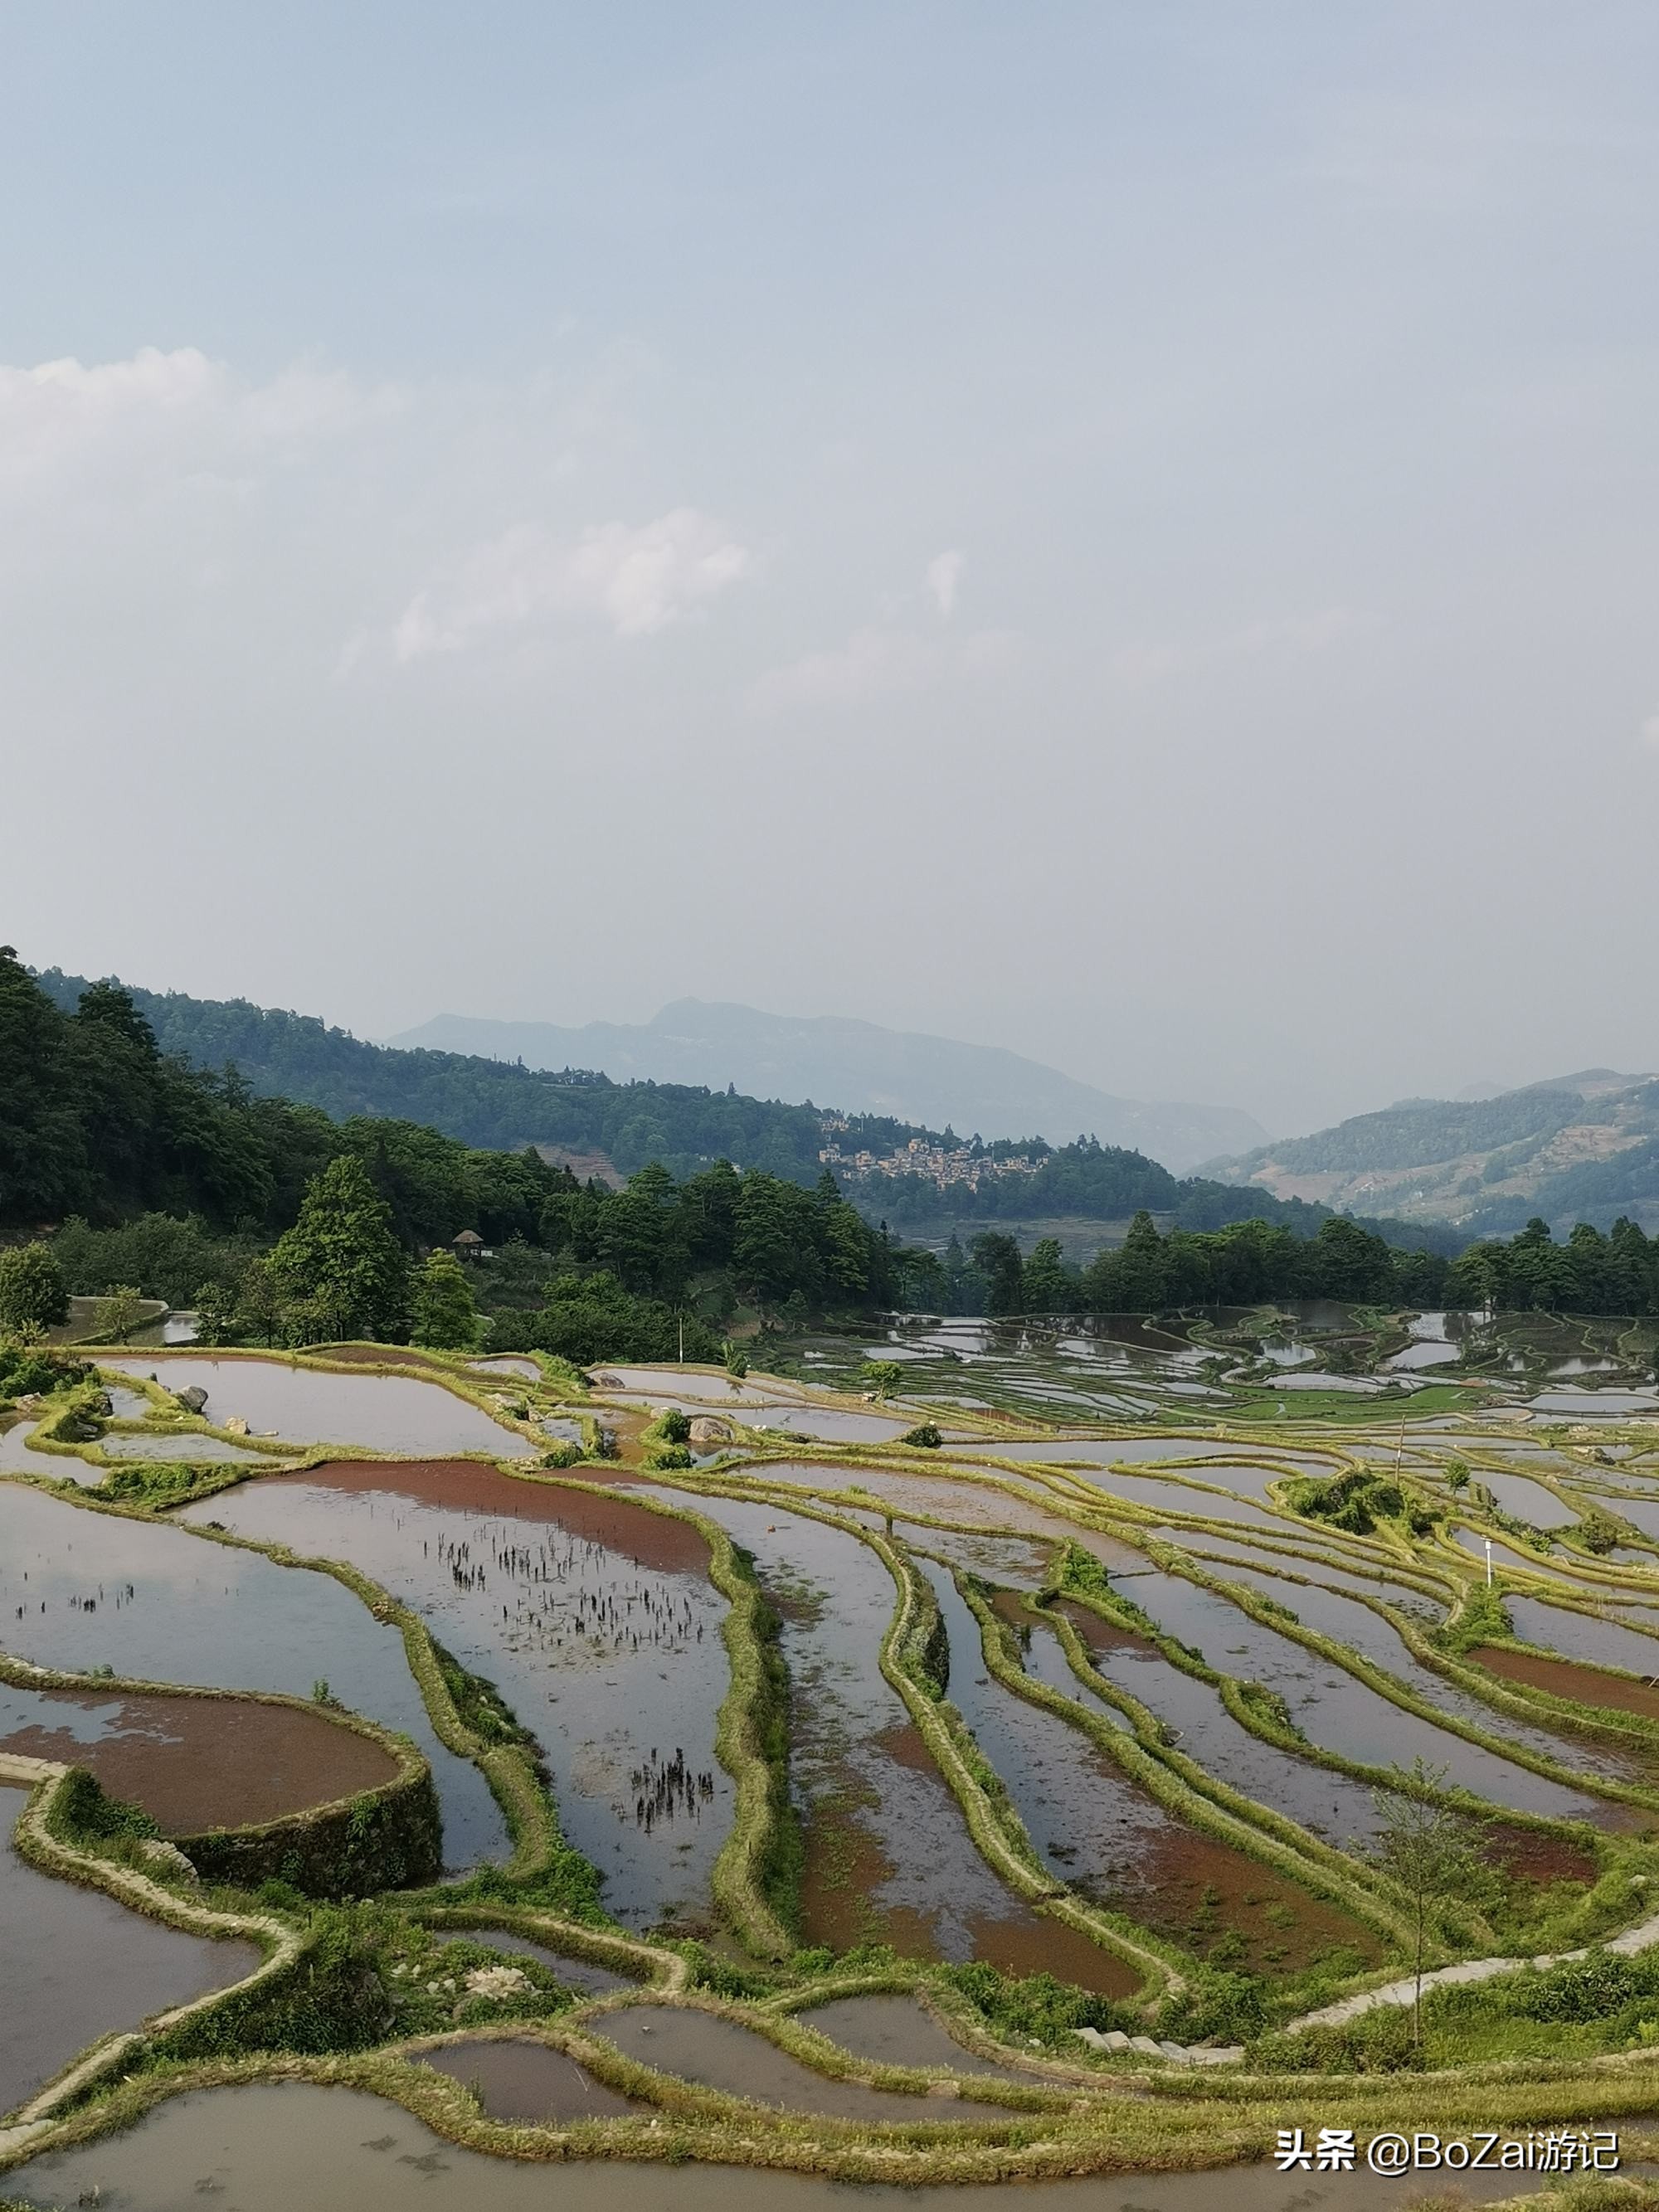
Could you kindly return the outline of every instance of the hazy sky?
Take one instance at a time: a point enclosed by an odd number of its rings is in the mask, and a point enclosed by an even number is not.
[[[30,960],[307,1009],[376,1036],[442,1010],[568,1021],[641,1018],[684,994],[869,1018],[1014,1046],[1115,1091],[1235,1103],[1287,1130],[1412,1093],[1658,1060],[1654,845],[1659,774],[1659,15],[1650,0],[864,3],[161,5],[7,0],[0,25],[0,655],[5,865],[0,928]]]

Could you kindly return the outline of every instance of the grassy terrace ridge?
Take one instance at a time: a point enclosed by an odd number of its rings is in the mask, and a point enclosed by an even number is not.
[[[1273,1701],[1157,1631],[1091,1553],[1018,1526],[1022,1506],[1122,1544],[1348,1673],[1396,1707],[1632,1816],[1628,1834],[1504,1810],[1505,1826],[1591,1863],[1494,1919],[1477,1898],[1447,1897],[1431,1911],[1428,1963],[1498,1955],[1516,1930],[1552,1953],[1643,1921],[1659,1863],[1659,1784],[1589,1773],[1571,1763],[1573,1741],[1659,1752],[1659,1718],[1494,1675],[1474,1650],[1540,1650],[1504,1632],[1502,1597],[1522,1594],[1652,1636],[1659,1674],[1659,1613],[1622,1621],[1617,1601],[1659,1597],[1653,1571],[1575,1550],[1548,1559],[1443,1490],[1443,1461],[1520,1473],[1480,1444],[1480,1416],[1413,1443],[1431,1466],[1406,1477],[1437,1510],[1419,1533],[1402,1517],[1358,1534],[1297,1510],[1310,1451],[1336,1477],[1383,1474],[1345,1437],[1349,1413],[1307,1402],[1270,1423],[1237,1402],[1223,1416],[1056,1428],[897,1398],[878,1410],[994,1442],[1053,1437],[1053,1459],[957,1458],[945,1447],[799,1440],[744,1426],[744,1407],[713,1391],[705,1407],[732,1431],[717,1458],[660,1470],[675,1491],[763,1504],[842,1530],[883,1561],[895,1596],[877,1656],[988,1864],[1007,1889],[1133,1966],[1140,1985],[1130,2000],[1088,1999],[866,1946],[838,1954],[798,1948],[787,1711],[776,1622],[745,1552],[711,1516],[652,1492],[650,1408],[541,1355],[536,1377],[476,1368],[473,1355],[344,1342],[295,1354],[215,1349],[211,1356],[434,1381],[538,1446],[540,1459],[445,1452],[538,1488],[569,1488],[694,1526],[707,1547],[728,1668],[715,1753],[735,1783],[735,1814],[711,1876],[724,1944],[638,1936],[608,1918],[595,1870],[568,1847],[532,1745],[489,1687],[465,1674],[420,1619],[351,1563],[191,1522],[189,1534],[334,1577],[397,1628],[439,1739],[485,1773],[512,1832],[509,1864],[456,1885],[392,1888],[337,1906],[272,1884],[198,1888],[135,1856],[141,1842],[66,1830],[67,1779],[40,1780],[17,1836],[26,1856],[185,1927],[192,1913],[255,1931],[269,1955],[249,1981],[104,2039],[0,2135],[0,2172],[116,2126],[182,2090],[262,2079],[341,2082],[392,2098],[453,2142],[515,2159],[714,2160],[876,2182],[967,2181],[1201,2166],[1265,2154],[1282,2125],[1328,2125],[1335,2105],[1361,2129],[1611,2124],[1659,2107],[1659,2034],[1614,2027],[1625,2042],[1512,2055],[1496,2030],[1477,2063],[1419,2065],[1367,2014],[1341,2062],[1264,1989],[1243,2061],[1200,2075],[1133,2053],[1098,2057],[1071,2032],[1078,2018],[1178,2037],[1213,1975],[1193,1952],[1079,1894],[1038,1859],[1005,1788],[947,1694],[933,1590],[917,1562],[937,1556],[977,1622],[980,1650],[955,1656],[1076,1729],[1175,1816],[1364,1923],[1382,1942],[1385,1962],[1320,1985],[1331,2001],[1397,1979],[1411,1949],[1410,1899],[1389,1876],[1212,1776],[1129,1690],[1101,1674],[1058,1595],[1150,1639],[1168,1663],[1212,1686],[1240,1726],[1298,1758],[1378,1785],[1389,1776],[1308,1742]],[[636,2062],[607,2040],[605,2022],[636,2002],[671,2003],[740,2026],[823,2076],[919,2096],[915,2121],[874,2124],[758,2106]],[[27,1433],[102,1472],[96,1486],[11,1475],[85,1511],[162,1522],[179,1503],[338,1456],[405,1464],[416,1455],[246,1438],[170,1409],[166,1391],[123,1372],[150,1400],[151,1418],[108,1429],[220,1436],[258,1455],[191,1471],[187,1482],[56,1431],[72,1407],[49,1401]],[[538,2040],[647,2108],[623,2118],[524,2126],[489,2119],[465,2085],[419,2063],[422,2054],[474,2038]],[[861,2060],[816,2029],[812,2008],[836,1996],[908,1991],[969,2051],[1015,2069],[1014,2080]],[[1229,1575],[1243,1558],[1294,1587],[1337,1589],[1385,1620],[1415,1661],[1492,1713],[1492,1728],[1454,1711]],[[997,1573],[931,1548],[928,1534],[994,1540],[1000,1528],[1048,1553],[1048,1579],[1018,1604],[1053,1631],[1095,1710],[1025,1671],[1011,1622],[990,1603]],[[1168,1451],[1104,1464],[1190,1491],[1191,1511],[1139,1503],[1066,1471],[1068,1445],[1156,1434]],[[536,1963],[489,1948],[493,1928],[623,1972],[634,1986],[586,2000]],[[753,1374],[744,1395],[778,1389],[770,1404],[872,1411],[863,1395]],[[1615,1516],[1619,1498],[1587,1456],[1543,1485],[1577,1510],[1592,1486]],[[433,1996],[480,1965],[506,1963],[526,1985],[508,1996]],[[1181,1455],[1193,1440],[1228,1443],[1264,1491],[1231,1492],[1218,1465]],[[20,1662],[0,1679],[183,1695],[173,1685],[51,1674]],[[580,1422],[586,1463],[554,1465],[541,1420],[556,1413]],[[1450,1539],[1460,1522],[1504,1544],[1494,1598],[1486,1597],[1482,1562]],[[1555,1731],[1560,1758],[1507,1739],[1505,1718]],[[426,1771],[412,1747],[346,1716],[398,1753],[400,1788]],[[1566,1654],[1577,1679],[1635,1685],[1641,1676]],[[1433,1629],[1383,1594],[1387,1583],[1445,1609]],[[918,1502],[892,1504],[860,1476],[903,1475]],[[1230,1522],[1207,1503],[1243,1493],[1265,1518]],[[1549,1974],[1494,1983],[1492,2005],[1516,2002]],[[620,1465],[597,1458],[599,1416],[619,1431]],[[370,1984],[389,1995],[383,2014],[351,1996]],[[1659,2145],[1638,2127],[1626,2155]],[[726,1373],[687,1369],[725,1391]],[[987,1518],[963,1518],[969,1488]]]

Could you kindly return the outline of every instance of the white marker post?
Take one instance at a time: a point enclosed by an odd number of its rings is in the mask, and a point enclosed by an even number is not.
[[[1492,1584],[1492,1547],[1491,1537],[1484,1538],[1486,1574],[1486,1586],[1490,1589]]]

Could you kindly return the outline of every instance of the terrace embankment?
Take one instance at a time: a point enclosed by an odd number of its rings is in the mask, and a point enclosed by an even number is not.
[[[727,1604],[712,1582],[708,1540],[687,1520],[573,1483],[514,1478],[487,1464],[465,1461],[341,1461],[247,1486],[187,1510],[191,1519],[218,1518],[242,1534],[289,1545],[302,1554],[348,1560],[414,1611],[468,1671],[494,1682],[546,1757],[567,1840],[605,1877],[605,1905],[629,1925],[695,1930],[713,1924],[713,1870],[734,1817],[735,1787],[715,1754],[716,1721],[731,1679],[721,1632]]]
[[[508,1855],[504,1820],[478,1768],[444,1747],[426,1711],[396,1626],[378,1621],[358,1596],[331,1575],[283,1566],[254,1551],[215,1542],[185,1527],[89,1510],[17,1484],[0,1483],[0,1617],[7,1648],[35,1665],[85,1676],[101,1668],[131,1682],[194,1684],[234,1691],[271,1691],[305,1699],[322,1680],[343,1706],[410,1737],[430,1764],[442,1814],[445,1864],[454,1870]],[[229,1498],[209,1499],[191,1516],[204,1523],[228,1516]]]
[[[170,1836],[281,1820],[319,1805],[379,1790],[397,1778],[398,1763],[383,1744],[313,1710],[246,1698],[20,1690],[0,1684],[0,1751],[89,1769],[107,1794],[140,1807]]]
[[[240,1980],[258,1965],[260,1954],[251,1943],[191,1936],[141,1916],[98,1891],[48,1876],[23,1861],[10,1838],[27,1798],[24,1790],[0,1786],[0,1961],[3,1961],[3,2000],[0,2002],[0,2113],[10,2112],[55,2075],[84,2045],[109,2033],[133,2027],[153,2013]]]

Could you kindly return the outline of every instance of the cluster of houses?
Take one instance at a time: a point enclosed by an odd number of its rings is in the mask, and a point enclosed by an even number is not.
[[[888,1155],[879,1156],[866,1149],[848,1154],[833,1140],[819,1151],[819,1162],[848,1173],[921,1176],[942,1188],[957,1183],[975,1190],[981,1182],[996,1180],[1012,1175],[1036,1173],[1043,1160],[1022,1154],[999,1158],[966,1146],[948,1149],[921,1139],[914,1139]]]

